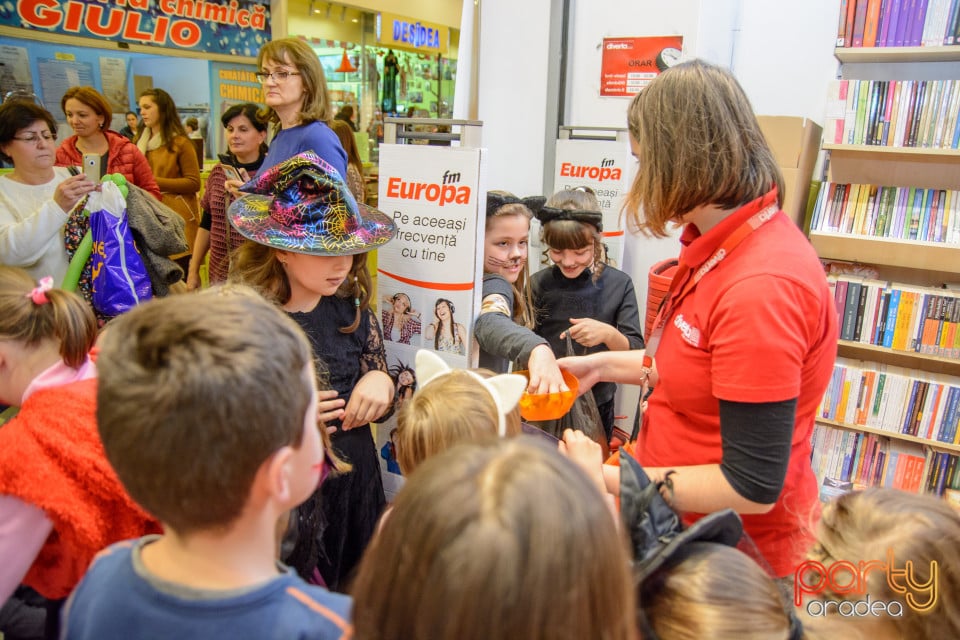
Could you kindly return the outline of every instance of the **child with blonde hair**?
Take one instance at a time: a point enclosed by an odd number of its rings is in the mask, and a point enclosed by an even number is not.
[[[523,437],[460,444],[423,462],[399,493],[392,512],[363,559],[353,588],[355,637],[361,640],[466,640],[494,638],[522,638],[526,640],[558,640],[590,638],[626,640],[635,638],[635,606],[626,545],[596,485],[575,464],[554,450]]]
[[[459,443],[498,437],[518,435],[521,431],[519,413],[516,407],[526,385],[525,377],[513,374],[494,375],[488,372],[462,369],[450,369],[442,359],[431,351],[421,350],[416,354],[416,371],[419,387],[411,399],[404,403],[398,413],[396,435],[397,461],[403,474],[407,476],[426,459]]]
[[[505,191],[490,191],[487,195],[486,218],[484,241],[484,269],[481,312],[474,325],[475,338],[480,348],[479,365],[498,373],[506,373],[512,364],[517,363],[530,371],[530,391],[536,393],[554,393],[567,389],[552,349],[546,339],[533,332],[534,316],[527,280],[527,265],[531,211],[542,206],[544,199],[540,196],[521,199]]]
[[[933,496],[909,493],[887,488],[870,488],[862,491],[848,493],[825,505],[815,532],[815,544],[795,574],[794,603],[817,620],[831,620],[842,625],[847,635],[853,628],[865,631],[870,638],[960,638],[960,609],[956,596],[960,591],[960,515],[945,501]],[[874,603],[884,601],[887,615],[844,617],[839,606],[822,606],[823,600],[850,603],[868,598]],[[841,588],[857,578],[842,566],[861,568],[862,587],[849,592]],[[888,577],[890,571],[904,572],[900,580]],[[863,566],[875,567],[864,572]]]

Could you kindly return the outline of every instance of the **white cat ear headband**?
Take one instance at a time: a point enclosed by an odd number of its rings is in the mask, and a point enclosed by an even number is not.
[[[497,408],[498,414],[498,433],[502,438],[506,433],[506,416],[515,408],[526,388],[528,383],[525,377],[515,374],[503,374],[485,378],[472,371],[460,369],[477,380],[491,395]],[[415,367],[419,390],[421,390],[432,381],[457,369],[452,369],[437,355],[433,352],[428,350],[419,350],[415,357]]]

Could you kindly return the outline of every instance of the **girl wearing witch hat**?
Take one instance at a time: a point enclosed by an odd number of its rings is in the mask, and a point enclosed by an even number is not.
[[[297,546],[283,558],[307,579],[320,577],[330,589],[342,589],[372,535],[385,502],[378,459],[369,424],[392,414],[395,397],[394,383],[389,376],[380,325],[369,305],[372,287],[365,254],[391,240],[397,229],[388,216],[365,205],[358,205],[337,171],[314,153],[303,153],[275,166],[244,186],[250,193],[231,204],[228,215],[231,224],[247,239],[231,268],[230,279],[254,286],[284,308],[308,335],[331,390],[320,392],[318,420],[335,429],[330,439],[338,456],[352,464],[352,471],[327,481],[299,510]]]

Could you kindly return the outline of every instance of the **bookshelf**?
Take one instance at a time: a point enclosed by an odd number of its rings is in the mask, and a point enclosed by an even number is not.
[[[926,439],[905,434],[898,434],[883,430],[871,427],[859,425],[849,425],[845,423],[833,420],[821,419],[817,419],[817,424],[848,431],[858,432],[880,436],[924,446],[940,451],[950,453],[956,455],[960,454],[960,445],[937,442],[932,442]]]
[[[842,63],[886,63],[909,62],[945,62],[960,61],[960,45],[946,46],[889,47],[864,47],[852,48],[839,47],[835,49],[835,57]]]
[[[938,493],[960,490],[960,460],[960,447],[944,425],[956,426],[960,416],[960,358],[945,336],[949,324],[960,339],[960,292],[942,286],[960,282],[960,151],[947,140],[910,140],[896,129],[899,90],[921,83],[940,89],[924,96],[944,100],[940,112],[932,102],[924,121],[932,133],[946,114],[954,119],[944,124],[946,132],[960,127],[951,98],[960,88],[960,45],[905,47],[842,47],[835,50],[847,88],[869,89],[877,104],[872,111],[868,96],[866,116],[851,120],[849,101],[844,110],[833,87],[829,93],[824,145],[826,180],[816,205],[809,238],[821,259],[870,267],[874,275],[862,276],[851,270],[850,281],[862,280],[875,309],[870,326],[870,302],[853,305],[858,339],[844,334],[838,344],[838,355],[850,369],[846,389],[841,385],[828,390],[817,419],[819,433],[814,437],[814,466],[828,495],[830,486],[894,482],[898,488]],[[912,291],[917,301],[904,322],[900,344],[884,345],[879,318],[887,312],[890,290]],[[885,473],[874,456],[879,445],[902,454],[903,460],[911,460],[911,472]],[[875,385],[881,375],[907,379],[899,395],[881,393]],[[926,318],[939,322],[943,342],[920,342]],[[841,300],[842,289],[836,287],[838,310],[850,314],[849,298]],[[860,138],[849,134],[853,125],[860,133]],[[878,413],[898,416],[881,420]],[[937,72],[926,76],[930,64]],[[919,208],[912,206],[915,193]],[[920,104],[914,112],[919,120]]]

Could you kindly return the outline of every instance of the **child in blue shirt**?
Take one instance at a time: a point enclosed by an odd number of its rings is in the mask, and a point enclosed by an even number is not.
[[[98,424],[106,455],[131,497],[163,523],[165,533],[113,545],[100,554],[66,604],[63,637],[69,640],[148,637],[191,638],[348,638],[351,634],[349,598],[309,584],[277,562],[279,537],[289,511],[310,496],[336,462],[325,445],[326,431],[317,423],[317,391],[311,347],[299,327],[281,311],[248,288],[212,289],[193,297],[189,304],[174,298],[159,298],[116,319],[104,336],[99,357]]]

